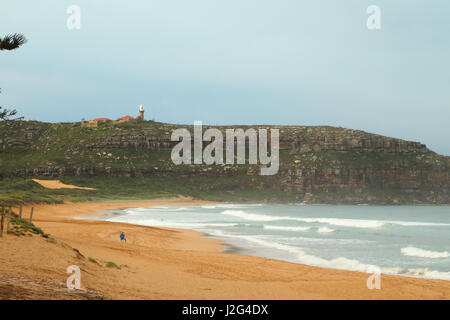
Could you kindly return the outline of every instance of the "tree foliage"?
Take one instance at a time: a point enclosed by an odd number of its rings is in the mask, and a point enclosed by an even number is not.
[[[0,106],[0,121],[3,120],[19,120],[23,119],[23,117],[11,119],[11,118],[17,114],[17,111],[15,110],[11,110],[4,108]]]
[[[7,35],[2,38],[0,38],[0,50],[12,50],[16,49],[27,42],[27,40],[25,36],[21,34],[15,33],[13,34]]]
[[[17,113],[17,110],[13,109],[7,109],[1,106],[0,107],[0,121],[5,120],[22,120],[23,118],[24,117],[20,117],[12,119]],[[0,88],[0,92],[1,94],[1,90]]]
[[[12,50],[16,49],[27,42],[26,36],[18,33],[7,35],[0,39],[0,50]],[[0,107],[0,120],[18,120],[23,119],[23,117],[12,119],[18,112],[14,109],[7,109],[1,106]],[[1,88],[0,91],[1,94]]]

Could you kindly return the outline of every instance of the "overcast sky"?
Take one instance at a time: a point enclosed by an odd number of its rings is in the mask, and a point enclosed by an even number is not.
[[[137,116],[139,103],[146,108],[146,118],[164,122],[192,124],[195,119],[208,124],[266,124],[342,126],[424,143],[434,151],[450,156],[450,1],[410,0],[308,0],[141,0],[44,0],[36,1],[2,0],[0,15],[0,35],[18,32],[25,34],[30,42],[13,52],[0,52],[0,104],[17,108],[26,119],[56,122],[106,117],[117,118],[126,114]],[[73,3],[81,8],[81,30],[70,30],[66,27],[67,9]],[[367,7],[373,3],[381,8],[381,30],[367,30]]]

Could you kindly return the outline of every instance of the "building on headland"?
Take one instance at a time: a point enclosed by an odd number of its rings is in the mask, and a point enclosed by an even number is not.
[[[112,122],[112,120],[108,118],[97,118],[89,121],[85,121],[83,118],[81,125],[82,123],[82,127],[97,127],[99,123],[108,122]]]
[[[134,118],[128,115],[126,115],[122,117],[117,119],[117,122],[121,122],[132,121],[136,120],[136,118]]]
[[[139,110],[140,115],[139,116],[138,118],[141,120],[144,120],[144,109],[143,105],[140,105]]]
[[[139,116],[135,117],[135,118],[131,116],[127,115],[121,117],[114,121],[108,118],[97,118],[89,121],[85,121],[83,117],[81,124],[82,127],[99,127],[97,126],[101,123],[111,122],[114,123],[118,123],[130,121],[135,121],[144,120],[144,108],[141,104],[139,107]]]

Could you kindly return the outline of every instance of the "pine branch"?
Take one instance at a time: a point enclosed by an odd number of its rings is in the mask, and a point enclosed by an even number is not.
[[[13,119],[11,118],[17,114],[17,110],[12,110],[3,108],[3,111],[1,106],[0,105],[0,121],[5,120],[22,120],[23,118],[24,117],[13,118]]]
[[[13,109],[8,109],[4,108],[5,107],[0,106],[0,121],[5,120],[21,120],[25,117],[21,117],[12,119],[10,118],[14,116],[17,114],[17,110]],[[1,87],[0,89],[0,94],[1,92]],[[2,107],[3,109],[2,111]]]
[[[0,39],[0,50],[13,50],[19,47],[27,42],[27,40],[25,36],[21,34],[16,33],[11,35],[6,35],[5,37],[1,38]]]

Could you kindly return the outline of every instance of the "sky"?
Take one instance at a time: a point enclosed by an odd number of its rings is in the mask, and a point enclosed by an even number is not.
[[[126,114],[137,116],[139,104],[145,105],[145,118],[163,122],[191,125],[196,119],[210,125],[322,125],[339,126],[424,143],[435,152],[450,155],[450,4],[449,0],[277,0],[135,0],[131,1],[115,0],[2,0],[0,7],[0,36],[16,32],[25,34],[29,42],[13,52],[0,51],[0,105],[15,108],[28,120],[55,122],[69,122],[100,117],[118,118]],[[370,5],[378,5],[381,11],[381,30],[369,30],[365,24],[369,16],[366,11]],[[81,29],[67,29],[67,8],[72,5],[80,6]]]

